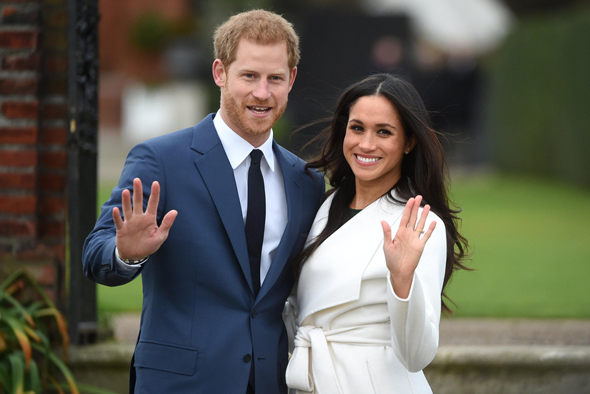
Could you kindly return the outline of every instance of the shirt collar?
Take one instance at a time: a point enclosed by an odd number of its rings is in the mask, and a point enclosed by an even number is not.
[[[271,128],[269,137],[260,147],[256,148],[232,130],[224,121],[219,110],[213,120],[213,122],[223,147],[233,169],[235,170],[250,154],[253,149],[257,149],[261,150],[265,159],[271,170],[274,172],[274,157],[272,145],[273,137],[273,132]]]

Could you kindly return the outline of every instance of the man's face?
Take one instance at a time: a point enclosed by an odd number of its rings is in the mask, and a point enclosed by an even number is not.
[[[289,70],[286,43],[262,45],[248,40],[242,39],[239,43],[236,53],[236,57],[229,67],[223,65],[219,59],[215,60],[213,67],[213,73],[216,84],[221,87],[221,116],[232,130],[256,147],[261,145],[268,137],[270,130],[284,112],[288,101],[288,94],[293,84],[297,69]]]

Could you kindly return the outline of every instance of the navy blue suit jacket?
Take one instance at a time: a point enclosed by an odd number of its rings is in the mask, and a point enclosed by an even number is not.
[[[324,192],[324,181],[318,173],[309,174],[304,171],[304,162],[274,142],[273,147],[283,174],[288,210],[288,224],[257,298],[253,293],[243,220],[232,168],[214,128],[212,114],[193,127],[149,140],[134,147],[127,158],[120,180],[111,197],[104,205],[96,226],[86,240],[83,253],[84,273],[93,281],[109,286],[126,284],[141,272],[143,285],[143,302],[140,333],[134,355],[131,389],[138,393],[194,393],[245,394],[251,366],[249,356],[255,357],[255,382],[258,393],[286,393],[285,370],[287,363],[287,335],[282,319],[282,309],[293,284],[292,261],[302,248]],[[144,186],[144,209],[147,202],[152,182],[156,180],[162,185],[157,220],[174,208],[179,212],[167,239],[138,272],[130,276],[118,271],[114,255],[116,232],[112,217],[113,206],[121,207],[121,191],[132,188],[132,180],[139,176]]]

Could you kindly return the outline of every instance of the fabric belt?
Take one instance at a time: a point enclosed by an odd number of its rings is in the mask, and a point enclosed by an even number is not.
[[[295,339],[295,348],[286,371],[286,381],[288,386],[295,389],[320,394],[342,394],[328,346],[328,342],[343,343],[362,346],[391,346],[391,328],[390,323],[384,323],[350,327],[326,331],[314,326],[299,326]],[[309,348],[313,361],[311,369],[309,367],[310,357]]]

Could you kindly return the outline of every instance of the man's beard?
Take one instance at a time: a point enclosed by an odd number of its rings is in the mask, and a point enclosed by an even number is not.
[[[287,100],[280,108],[274,100],[269,100],[265,102],[260,102],[254,99],[250,103],[241,105],[228,90],[227,86],[222,93],[222,105],[230,121],[239,128],[248,134],[253,135],[261,135],[267,133],[274,125],[286,110]],[[272,116],[264,118],[257,118],[249,114],[246,106],[251,106],[272,107]]]

